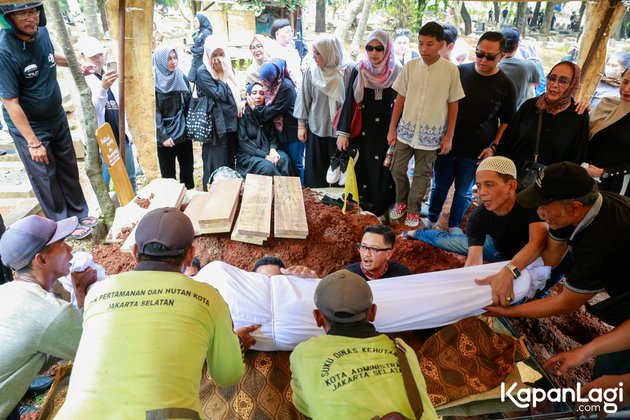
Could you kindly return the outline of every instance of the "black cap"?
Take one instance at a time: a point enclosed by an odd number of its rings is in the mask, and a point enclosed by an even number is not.
[[[184,213],[177,209],[172,207],[166,207],[153,210],[147,213],[138,223],[135,235],[136,242],[139,254],[157,257],[182,256],[185,250],[192,245],[194,237],[194,229],[191,221]],[[157,246],[146,247],[151,244],[156,244]]]
[[[534,208],[555,201],[570,199],[576,199],[584,196],[593,191],[596,187],[596,182],[588,173],[584,168],[577,164],[570,162],[559,162],[547,166],[540,174],[534,185],[527,188],[517,194],[517,200],[520,205],[526,208]]]

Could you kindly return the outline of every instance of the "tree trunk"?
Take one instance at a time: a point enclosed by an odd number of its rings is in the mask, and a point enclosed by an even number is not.
[[[526,26],[527,16],[527,2],[519,2],[517,5],[517,9],[516,13],[515,24],[516,29],[520,32],[522,38],[526,35],[526,30],[527,24]]]
[[[58,35],[58,40],[67,59],[69,68],[76,85],[79,91],[83,118],[82,125],[84,129],[87,147],[85,170],[96,196],[106,225],[110,228],[114,218],[114,207],[102,177],[101,164],[95,134],[97,127],[97,119],[95,110],[93,105],[91,92],[79,67],[71,41],[65,25],[58,0],[46,1],[47,14]]]
[[[109,32],[109,26],[108,24],[106,11],[104,5],[104,1],[102,0],[96,0],[97,6],[98,4],[99,14],[104,34]]]
[[[359,48],[363,38],[367,24],[373,0],[365,0],[363,6],[361,13],[360,19],[353,37],[350,49],[353,60],[355,60],[359,53]]]
[[[364,0],[353,0],[346,9],[343,14],[345,16],[345,20],[342,20],[338,25],[335,31],[335,36],[336,36],[343,41],[346,38],[347,34],[356,18],[358,14],[362,9]]]
[[[86,21],[86,31],[88,36],[93,37],[97,39],[101,39],[101,34],[99,30],[98,11],[98,6],[97,4],[98,0],[83,0],[82,3],[83,13],[85,17]]]
[[[498,1],[493,1],[494,14],[494,18],[495,24],[498,24],[499,22],[501,10]]]
[[[541,3],[543,2],[536,2],[535,7],[533,12],[533,16],[531,20],[530,25],[532,27],[536,27],[536,21],[537,23],[539,13],[541,8]]]
[[[554,14],[555,3],[553,2],[547,2],[545,9],[544,16],[544,18],[541,30],[542,30],[543,35],[548,36],[550,35],[551,25],[552,18]]]
[[[583,21],[585,10],[586,12],[587,2],[582,0],[581,5],[579,11],[579,16],[576,24],[576,28],[575,32],[580,32],[581,30],[581,26]]]
[[[322,33],[326,32],[326,0],[316,0],[316,9],[315,28],[315,32]]]
[[[464,22],[464,35],[468,35],[472,33],[472,22],[471,17],[465,5],[465,2],[462,2],[461,7],[461,15]]]

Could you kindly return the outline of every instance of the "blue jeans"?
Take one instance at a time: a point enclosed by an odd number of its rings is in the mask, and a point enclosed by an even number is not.
[[[438,155],[435,164],[434,170],[435,178],[434,187],[431,192],[428,219],[432,222],[437,222],[448,194],[451,184],[455,183],[455,193],[451,207],[448,225],[449,228],[454,227],[460,227],[464,215],[468,209],[472,201],[472,187],[475,181],[475,174],[479,160],[448,153],[447,155]]]
[[[134,194],[137,192],[136,179],[136,173],[134,160],[132,148],[131,143],[127,143],[125,153],[125,163],[126,169]],[[108,167],[101,155],[102,171],[103,178],[109,192],[109,186],[111,178],[109,172]]]
[[[452,234],[446,231],[438,230],[421,229],[416,231],[414,237],[419,240],[444,250],[468,256],[468,240],[466,234]],[[483,261],[496,262],[506,260],[496,249],[492,238],[487,234],[483,247]]]
[[[291,141],[285,142],[280,143],[279,148],[286,153],[289,157],[291,161],[294,175],[299,175],[302,184],[304,184],[304,167],[303,163],[305,147],[305,144],[300,141],[296,139]]]

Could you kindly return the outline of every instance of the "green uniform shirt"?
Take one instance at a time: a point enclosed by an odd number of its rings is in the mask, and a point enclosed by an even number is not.
[[[333,335],[326,335],[313,338],[298,345],[290,356],[292,376],[293,402],[296,408],[305,415],[314,419],[369,419],[375,416],[381,416],[390,412],[399,412],[409,418],[413,418],[413,412],[407,397],[397,357],[395,343],[388,337],[382,334],[371,338],[355,338]],[[431,403],[426,390],[426,385],[415,352],[405,344],[407,357],[420,392],[424,410],[423,420],[437,419],[437,415]]]
[[[202,412],[199,397],[199,387],[204,359],[208,360],[208,372],[219,386],[230,386],[240,379],[244,371],[239,341],[235,334],[227,305],[217,291],[207,284],[195,281],[180,273],[159,271],[134,271],[118,275],[94,285],[88,294],[85,305],[83,332],[72,373],[66,401],[56,419],[101,418],[145,418],[146,411],[167,408],[180,408]]]

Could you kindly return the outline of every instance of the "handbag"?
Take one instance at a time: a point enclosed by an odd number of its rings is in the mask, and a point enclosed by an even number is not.
[[[352,109],[352,118],[350,126],[349,134],[349,138],[355,138],[361,136],[362,132],[362,107],[361,103],[353,102]],[[341,113],[343,109],[343,104],[337,111],[333,119],[333,126],[335,130],[338,130],[338,125]]]
[[[517,181],[519,190],[527,188],[533,185],[539,177],[540,173],[545,169],[545,165],[538,163],[538,155],[541,132],[542,124],[542,112],[538,112],[538,121],[536,142],[533,161],[526,160],[520,172],[519,171]]]
[[[187,138],[191,140],[203,143],[211,142],[213,138],[214,124],[210,114],[214,105],[214,101],[211,101],[209,97],[204,96],[202,97],[192,97],[190,101],[186,122]]]

